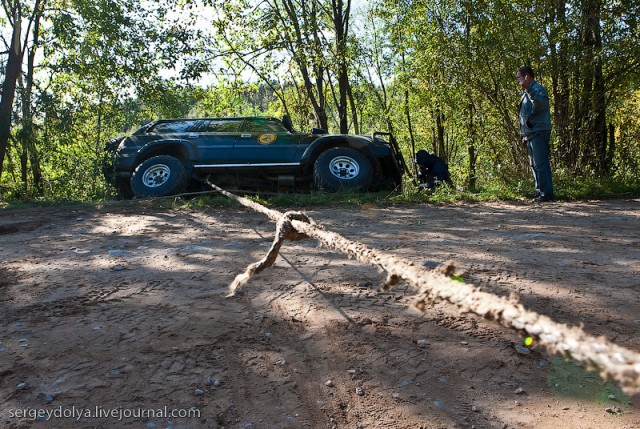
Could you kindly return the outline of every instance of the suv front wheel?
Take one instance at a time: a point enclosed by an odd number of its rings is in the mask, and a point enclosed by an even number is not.
[[[189,175],[187,170],[183,164],[177,158],[167,155],[159,155],[148,159],[141,163],[134,171],[131,178],[131,188],[136,196],[140,198],[169,196],[182,193],[187,187],[189,180]]]
[[[352,189],[367,189],[371,183],[373,178],[373,169],[372,164],[368,157],[363,153],[351,148],[343,147],[335,147],[327,150],[320,154],[315,163],[314,168],[314,184],[317,189],[336,190],[343,188]]]

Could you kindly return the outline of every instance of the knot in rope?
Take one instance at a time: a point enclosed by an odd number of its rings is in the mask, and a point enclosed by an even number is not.
[[[299,241],[308,238],[308,235],[297,231],[293,225],[292,220],[300,221],[312,225],[316,225],[305,213],[294,211],[288,211],[283,214],[277,223],[276,236],[277,240],[280,236],[282,240]]]
[[[285,213],[278,219],[276,233],[274,240],[271,247],[265,256],[259,261],[248,266],[244,273],[238,274],[230,286],[228,297],[235,296],[239,289],[243,286],[255,275],[270,267],[274,264],[280,249],[285,240],[298,241],[309,237],[307,234],[297,231],[293,225],[293,221],[298,221],[311,226],[315,226],[315,223],[305,214],[301,212],[290,211]]]

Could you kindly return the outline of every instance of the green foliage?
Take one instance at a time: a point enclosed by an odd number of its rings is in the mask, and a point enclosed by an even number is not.
[[[238,82],[222,82],[204,93],[200,102],[194,108],[191,113],[196,117],[222,117],[245,116],[269,116],[282,117],[284,113],[277,99],[267,86],[257,84],[241,84]]]
[[[610,3],[587,0],[580,2],[473,2],[466,0],[367,1],[363,14],[351,16],[350,32],[340,45],[330,1],[179,0],[148,2],[117,0],[75,0],[51,3],[42,18],[42,54],[32,98],[33,126],[32,137],[43,176],[41,189],[34,186],[31,170],[25,172],[21,163],[22,147],[15,142],[9,146],[0,185],[1,199],[99,200],[111,196],[101,179],[102,147],[108,138],[133,131],[144,122],[160,118],[190,116],[291,115],[295,127],[305,131],[316,125],[321,111],[332,131],[339,129],[339,64],[346,64],[353,105],[348,103],[350,132],[393,131],[407,160],[420,148],[435,152],[448,161],[456,188],[443,187],[428,195],[407,184],[402,192],[373,201],[404,202],[519,200],[533,191],[526,152],[517,146],[516,110],[520,92],[514,80],[515,68],[529,62],[552,96],[554,119],[553,156],[554,178],[560,199],[574,199],[637,195],[640,172],[640,52],[637,48],[639,7],[637,2],[623,1]],[[285,194],[280,204],[319,204],[334,197],[305,195],[306,202]],[[15,105],[14,141],[22,141],[23,106]],[[583,38],[589,34],[601,35],[600,45]],[[363,205],[362,196],[339,199]],[[596,139],[606,126],[606,141]],[[588,22],[601,25],[584,31]]]
[[[630,97],[621,99],[620,105],[615,109],[613,121],[618,124],[615,136],[615,146],[613,162],[613,167],[614,175],[623,178],[640,178],[640,90],[630,91]]]

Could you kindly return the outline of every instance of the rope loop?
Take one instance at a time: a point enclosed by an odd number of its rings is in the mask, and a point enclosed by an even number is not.
[[[306,223],[310,225],[316,225],[307,215],[301,212],[293,211],[289,211],[284,213],[277,223],[276,233],[276,237],[283,237],[283,240],[298,241],[308,238],[307,234],[299,232],[293,227],[292,221],[295,220]]]

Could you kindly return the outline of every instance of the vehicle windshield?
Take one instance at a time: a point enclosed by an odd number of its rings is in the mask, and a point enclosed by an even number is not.
[[[143,125],[132,134],[142,134],[148,131],[148,129],[155,125],[156,123],[156,121],[150,121],[152,122],[148,122]]]
[[[156,124],[147,131],[158,134],[182,133],[187,132],[197,124],[197,120],[189,119],[191,120],[180,120],[165,122],[160,122]]]

